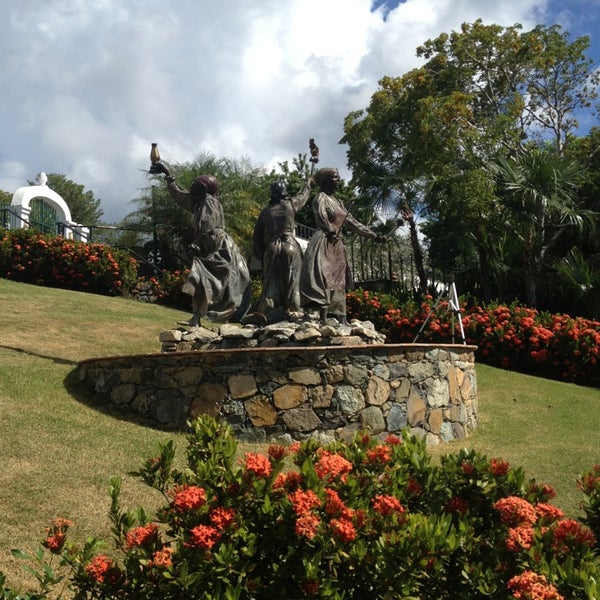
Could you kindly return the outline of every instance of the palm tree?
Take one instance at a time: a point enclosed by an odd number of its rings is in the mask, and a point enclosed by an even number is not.
[[[396,229],[401,225],[406,225],[411,246],[418,283],[418,293],[425,294],[428,290],[428,278],[425,266],[424,252],[419,232],[418,218],[417,214],[420,209],[424,191],[422,182],[405,182],[393,186],[386,180],[381,180],[379,188],[370,188],[364,191],[362,196],[367,210],[374,214],[378,211],[386,213],[395,212],[397,216],[393,221],[392,227]]]
[[[570,306],[574,308],[577,314],[596,319],[600,318],[600,274],[599,265],[600,255],[585,256],[579,248],[574,247],[563,257],[554,261],[552,265],[561,282],[561,294],[570,300]]]
[[[513,157],[499,157],[490,167],[496,178],[497,190],[506,227],[516,238],[521,247],[526,301],[531,306],[537,306],[536,285],[549,252],[568,229],[584,227],[593,213],[580,208],[577,202],[577,191],[584,172],[580,164],[560,157],[553,151],[546,148],[532,147],[523,149]]]

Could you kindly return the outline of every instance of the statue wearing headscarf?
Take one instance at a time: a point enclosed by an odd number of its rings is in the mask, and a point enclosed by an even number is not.
[[[226,233],[222,206],[216,195],[218,191],[218,181],[213,175],[202,175],[196,178],[188,191],[179,186],[166,168],[161,164],[161,172],[165,173],[168,189],[174,200],[193,214],[194,238],[191,246],[193,257],[190,272],[181,291],[192,296],[193,312],[192,318],[183,324],[191,326],[198,326],[202,316],[216,322],[239,321],[248,310],[251,298],[250,277],[246,262],[232,238]]]
[[[353,282],[342,237],[342,228],[346,227],[362,236],[380,241],[380,236],[371,229],[356,220],[346,209],[341,201],[336,198],[334,194],[339,185],[340,179],[337,169],[324,167],[315,174],[315,180],[322,191],[313,199],[312,206],[317,229],[310,240],[303,259],[300,283],[301,304],[304,309],[319,309],[321,321],[325,321],[328,315],[335,316],[341,323],[346,323],[346,290],[352,288]]]

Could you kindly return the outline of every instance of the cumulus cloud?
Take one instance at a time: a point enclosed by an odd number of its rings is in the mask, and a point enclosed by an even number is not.
[[[169,3],[152,0],[26,0],[4,0],[0,37],[1,66],[0,125],[4,137],[0,152],[0,188],[11,193],[41,171],[61,173],[93,191],[101,200],[106,219],[115,222],[133,209],[128,203],[146,183],[142,170],[147,168],[150,142],[158,142],[164,159],[173,162],[186,162],[205,152],[230,158],[248,157],[256,166],[271,166],[307,151],[308,137],[316,137],[323,162],[345,171],[345,148],[338,143],[343,134],[343,119],[349,112],[366,106],[382,75],[400,75],[419,64],[414,49],[426,40],[479,18],[502,25],[552,23],[553,5],[547,0],[508,0],[486,3],[475,0],[266,0],[251,3],[240,0],[179,0]],[[573,29],[579,27],[577,10],[563,15]],[[574,0],[574,4],[597,4],[597,0]]]

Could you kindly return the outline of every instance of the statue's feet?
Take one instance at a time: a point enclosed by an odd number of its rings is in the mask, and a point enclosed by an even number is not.
[[[250,313],[245,315],[240,321],[242,325],[249,324],[257,325],[258,326],[265,326],[268,322],[268,320],[264,313],[259,312]]]
[[[199,319],[195,317],[193,317],[187,321],[178,321],[178,324],[183,326],[194,327],[198,327],[199,325]]]

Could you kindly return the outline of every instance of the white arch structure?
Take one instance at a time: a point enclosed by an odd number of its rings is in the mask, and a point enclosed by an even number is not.
[[[48,187],[46,174],[42,172],[36,178],[37,185],[25,186],[17,189],[12,198],[11,207],[17,214],[20,220],[22,228],[28,228],[28,221],[31,211],[31,201],[36,198],[41,198],[56,210],[58,221],[64,224],[64,237],[70,239],[87,242],[89,239],[89,228],[76,223],[72,219],[70,209],[62,197],[56,192]]]

